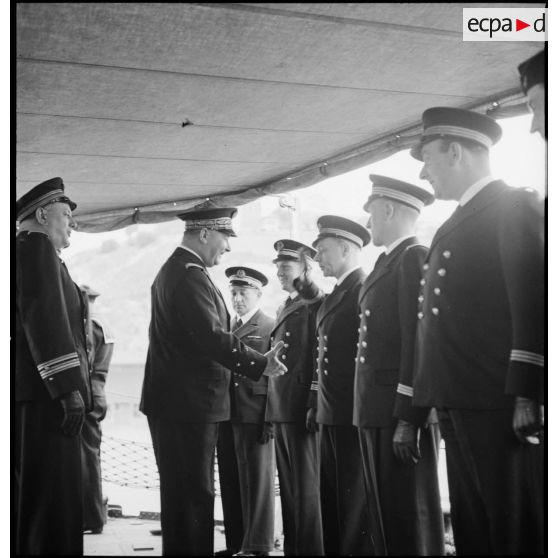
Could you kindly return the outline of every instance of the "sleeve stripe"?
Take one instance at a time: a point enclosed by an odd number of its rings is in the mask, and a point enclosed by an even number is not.
[[[527,351],[521,350],[512,350],[510,357],[511,361],[515,361],[522,362],[539,366],[544,367],[545,363],[544,355]]]
[[[316,381],[312,381],[311,387],[311,391],[317,391],[318,389],[318,382]]]
[[[40,372],[43,369],[47,369],[69,359],[78,358],[77,352],[73,352],[62,356],[40,363],[37,367]]]
[[[412,397],[413,395],[413,388],[409,386],[399,383],[396,392],[406,396]]]
[[[68,369],[80,366],[80,362],[78,358],[72,360],[46,371],[40,372],[41,377],[43,380],[49,377]]]

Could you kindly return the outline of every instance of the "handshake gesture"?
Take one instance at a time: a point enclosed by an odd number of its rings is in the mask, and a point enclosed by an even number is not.
[[[280,341],[264,355],[267,359],[267,364],[264,370],[263,375],[270,377],[275,377],[280,376],[287,372],[287,369],[285,365],[278,360],[278,355],[284,345],[284,341]]]

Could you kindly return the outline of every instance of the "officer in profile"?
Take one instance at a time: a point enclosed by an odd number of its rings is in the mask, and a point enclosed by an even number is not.
[[[218,265],[223,255],[230,250],[229,237],[236,235],[232,227],[232,219],[237,212],[236,208],[205,208],[178,215],[185,223],[185,231],[181,243],[161,268],[152,286],[151,317],[148,352],[140,408],[147,416],[160,478],[162,540],[164,555],[212,555],[214,540],[214,501],[213,466],[219,423],[230,419],[230,393],[231,370],[258,381],[263,374],[273,376],[282,374],[287,370],[276,357],[283,344],[278,344],[264,355],[242,343],[230,330],[230,317],[223,296],[210,277],[207,268]]]
[[[265,415],[268,385],[268,376],[263,376],[256,381],[240,375],[233,374],[231,419],[237,465],[240,482],[240,492],[244,530],[241,551],[237,555],[267,556],[274,548],[275,482],[275,459],[273,439],[273,425],[265,420]],[[231,331],[248,346],[262,353],[268,350],[270,343],[270,335],[275,320],[263,313],[259,307],[263,288],[268,282],[267,276],[257,270],[243,266],[236,266],[224,270],[229,282],[232,304],[236,314],[231,323]]]
[[[102,436],[101,421],[105,418],[107,410],[107,404],[105,392],[105,384],[113,352],[115,339],[104,317],[97,311],[96,300],[101,294],[87,285],[80,285],[83,296],[87,298],[88,316],[86,324],[86,331],[89,347],[89,358],[91,374],[91,383],[93,399],[93,410],[86,415],[82,431],[82,472],[83,494],[83,530],[96,534],[102,533],[106,518],[105,507],[103,501],[100,451]]]
[[[476,112],[448,107],[435,107],[425,111],[422,117],[424,130],[420,141],[410,153],[424,164],[419,177],[429,181],[438,199],[457,200],[457,210],[436,232],[425,261],[418,300],[417,353],[412,404],[422,407],[436,407],[446,450],[453,531],[457,554],[543,554],[544,546],[538,521],[539,512],[530,504],[529,464],[538,446],[531,445],[542,428],[539,406],[544,378],[544,317],[545,313],[543,244],[540,234],[539,200],[535,190],[511,188],[491,175],[489,149],[501,138],[502,130],[495,120]]]
[[[317,364],[313,377],[318,389],[313,391],[314,399],[308,411],[308,422],[316,421],[320,426],[321,473],[321,497],[325,555],[373,555],[376,551],[368,515],[365,486],[357,428],[353,424],[355,361],[359,322],[358,313],[358,297],[365,275],[359,263],[362,247],[370,242],[370,233],[361,225],[342,216],[326,215],[318,218],[317,225],[319,233],[312,245],[316,250],[315,260],[325,276],[338,279],[333,291],[326,296],[304,271],[293,284],[304,299],[317,307],[316,326],[318,335]]]
[[[314,367],[315,309],[306,305],[294,287],[294,281],[310,263],[316,252],[311,248],[293,239],[280,239],[273,244],[277,255],[273,261],[277,269],[277,276],[282,288],[289,295],[278,309],[274,327],[271,333],[273,341],[285,343],[281,358],[290,373],[269,380],[266,419],[274,424],[276,460],[279,479],[284,538],[284,554],[292,556],[318,556],[324,554],[322,532],[319,474],[319,453],[316,421],[307,424],[307,408],[313,398],[311,392]],[[306,255],[301,256],[299,250],[305,251]]]
[[[92,407],[91,388],[84,326],[85,310],[79,287],[73,282],[59,253],[70,245],[70,237],[77,224],[71,214],[77,205],[66,196],[63,180],[57,177],[41,183],[17,200],[15,217],[20,226],[15,241],[15,381],[14,435],[15,511],[15,552],[19,555],[83,555],[81,459],[81,431],[85,415]]]
[[[376,553],[390,555],[444,555],[444,529],[437,472],[439,431],[434,412],[412,406],[417,297],[424,259],[427,251],[416,236],[416,225],[422,209],[434,201],[434,195],[412,184],[381,175],[369,175],[374,187],[363,209],[370,214],[368,224],[374,245],[385,247],[385,251],[379,256],[373,270],[365,280],[359,294],[360,328],[355,376],[353,424],[358,427],[369,509]]]
[[[546,122],[547,118],[547,98],[546,94],[547,72],[547,48],[545,43],[545,49],[541,51],[532,57],[520,64],[518,68],[522,88],[527,98],[527,104],[532,113],[531,133],[538,133],[546,142],[547,138]]]

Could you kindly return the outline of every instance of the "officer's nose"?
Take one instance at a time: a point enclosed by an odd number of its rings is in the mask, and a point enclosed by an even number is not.
[[[74,230],[78,230],[78,225],[73,216],[70,216],[70,222],[69,224],[70,228]]]
[[[372,227],[372,220],[371,216],[367,219],[366,226],[367,228],[371,229]]]
[[[230,252],[231,251],[229,239],[227,236],[225,239],[225,250],[226,252]]]
[[[424,164],[420,172],[419,177],[420,179],[427,180],[428,178],[428,174],[426,170],[426,166]]]

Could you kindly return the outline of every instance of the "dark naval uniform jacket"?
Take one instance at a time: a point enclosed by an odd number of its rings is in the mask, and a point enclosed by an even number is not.
[[[259,379],[265,368],[267,360],[264,356],[248,347],[230,332],[230,317],[224,300],[219,290],[213,283],[204,265],[195,254],[178,247],[160,270],[152,286],[152,309],[149,336],[150,340],[140,407],[143,413],[181,422],[197,422],[212,423],[228,420],[230,416],[230,401],[229,386],[231,378],[231,370],[255,380]]]
[[[20,232],[16,238],[16,307],[15,340],[16,344],[15,375],[15,401],[30,401],[54,399],[75,390],[79,390],[89,411],[92,405],[91,388],[85,331],[85,307],[79,288],[72,280],[65,265],[61,260],[47,235],[39,232]]]
[[[309,306],[298,296],[279,309],[277,318],[271,333],[272,345],[284,340],[284,347],[281,353],[281,360],[287,367],[288,373],[278,377],[270,378],[268,386],[268,399],[266,411],[266,421],[275,422],[296,422],[305,424],[308,401],[311,387],[314,367],[315,310]]]
[[[450,217],[436,233],[426,259],[419,297],[417,341],[419,347],[413,398],[415,405],[468,409],[500,409],[514,406],[514,395],[540,400],[544,382],[544,298],[544,248],[540,235],[539,204],[537,194],[531,190],[511,188],[501,181],[493,181]]]
[[[318,344],[317,355],[317,366],[314,372],[312,389],[316,403],[312,403],[312,407],[317,405],[317,423],[332,425],[353,425],[353,404],[355,360],[359,321],[358,314],[358,296],[366,273],[360,268],[350,273],[329,295],[325,295],[319,304],[316,319],[317,340]]]
[[[257,381],[235,373],[232,382],[232,407],[231,420],[234,422],[260,424],[264,422],[268,384],[268,376],[263,376]],[[232,332],[247,345],[261,353],[269,351],[270,335],[274,325],[274,320],[259,310],[249,320]]]
[[[363,284],[358,297],[360,323],[355,375],[353,425],[365,428],[383,428],[395,426],[398,417],[419,426],[424,425],[430,409],[421,409],[412,406],[412,395],[417,299],[423,262],[428,248],[419,244],[416,236],[403,240],[389,255],[381,255],[375,267]]]

